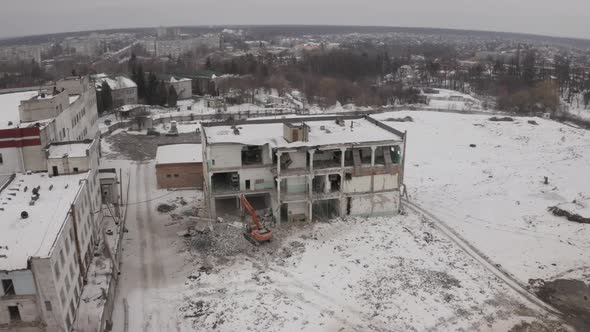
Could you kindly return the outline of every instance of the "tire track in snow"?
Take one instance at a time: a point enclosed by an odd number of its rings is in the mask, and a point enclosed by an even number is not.
[[[512,275],[500,268],[476,248],[463,238],[443,221],[417,204],[408,201],[404,199],[402,205],[415,212],[424,216],[432,221],[435,228],[481,265],[505,283],[509,287],[515,291],[537,307],[537,308],[550,315],[555,316],[563,321],[563,314],[557,309],[543,301],[527,289],[525,284]]]

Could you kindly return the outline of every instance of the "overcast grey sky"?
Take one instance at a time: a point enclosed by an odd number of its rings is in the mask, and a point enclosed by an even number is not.
[[[342,25],[376,25],[451,28],[519,32],[585,38],[590,38],[590,0],[357,0],[353,1],[345,0],[89,0],[0,0],[0,37],[82,30],[170,25],[253,24],[319,24]]]

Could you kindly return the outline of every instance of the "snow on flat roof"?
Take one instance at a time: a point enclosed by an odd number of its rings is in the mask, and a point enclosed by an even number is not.
[[[239,134],[235,134],[231,126],[217,126],[203,127],[209,144],[228,143],[234,143],[248,145],[260,145],[269,144],[273,147],[283,147],[285,148],[294,147],[362,143],[389,141],[401,141],[402,137],[380,127],[363,118],[344,119],[344,126],[340,126],[333,120],[321,120],[305,121],[304,124],[310,127],[309,138],[307,142],[299,141],[290,143],[286,141],[283,135],[283,122],[279,121],[271,123],[257,124],[241,124],[236,127],[239,129]]]
[[[166,164],[189,163],[198,163],[202,162],[202,148],[201,144],[175,144],[171,145],[167,145],[159,146],[157,150],[156,160],[156,164]]]
[[[80,97],[80,95],[72,95],[70,96],[69,97],[69,104],[72,104],[77,101]]]
[[[86,151],[92,147],[93,141],[88,143],[77,143],[67,144],[51,145],[49,148],[49,158],[51,159],[58,158],[62,158],[67,155],[68,157],[73,158],[86,157],[87,155]]]
[[[0,94],[0,129],[14,128],[20,123],[19,107],[21,100],[28,100],[38,95],[38,91],[28,91],[26,92],[22,92],[7,94]],[[12,121],[12,125],[7,124]]]
[[[136,83],[132,80],[124,76],[118,76],[113,78],[106,76],[95,76],[96,82],[96,88],[100,88],[103,82],[106,82],[110,87],[113,90],[128,88],[132,88],[137,87]]]
[[[71,205],[74,201],[79,191],[79,181],[88,177],[88,173],[50,177],[46,173],[26,174],[18,174],[15,178],[0,194],[0,218],[0,271],[27,269],[27,262],[30,257],[49,257],[56,238],[59,234],[69,212]],[[40,185],[40,197],[33,206],[29,205],[32,195],[32,189]],[[28,218],[22,220],[21,215],[24,210],[29,214]],[[49,189],[50,185],[54,185],[51,191]]]

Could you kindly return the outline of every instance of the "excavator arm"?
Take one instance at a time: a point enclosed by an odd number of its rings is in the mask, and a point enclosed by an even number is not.
[[[248,212],[251,216],[252,218],[252,222],[257,230],[261,230],[263,226],[261,226],[255,211],[250,203],[246,198],[244,194],[240,195],[240,200],[242,204],[242,205]]]

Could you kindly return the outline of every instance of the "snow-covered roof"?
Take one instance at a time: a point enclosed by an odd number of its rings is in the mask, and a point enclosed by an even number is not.
[[[191,79],[185,78],[176,78],[172,76],[171,76],[169,80],[170,83],[174,83],[181,82],[191,81]]]
[[[72,104],[76,102],[80,97],[80,95],[70,95],[69,98],[69,103]]]
[[[38,95],[38,91],[28,91],[26,92],[22,92],[6,94],[0,94],[0,129],[16,128],[20,121],[19,108],[20,102],[23,100],[28,100]],[[8,122],[12,122],[11,126]]]
[[[65,157],[74,158],[87,157],[87,152],[92,146],[93,142],[80,142],[82,143],[62,144],[58,144],[49,146],[49,159],[55,159],[55,158],[59,159]]]
[[[290,143],[284,138],[283,121],[279,120],[266,123],[246,123],[237,125],[238,132],[228,125],[216,125],[204,126],[204,130],[208,144],[231,143],[249,145],[261,145],[268,144],[272,147],[285,148],[293,148],[307,146],[315,146],[345,144],[356,144],[389,141],[402,141],[402,137],[392,131],[385,129],[362,117],[351,119],[345,119],[342,127],[333,120],[326,120],[319,118],[315,120],[307,118],[303,123],[310,128],[307,142],[297,141]],[[290,117],[289,122],[301,122]]]
[[[28,258],[33,257],[49,257],[51,253],[56,238],[60,233],[71,207],[77,196],[80,188],[80,180],[88,178],[88,173],[50,177],[45,173],[36,173],[31,175],[17,174],[15,178],[0,194],[0,271],[6,271],[26,269]],[[31,207],[32,188],[40,186],[39,199]],[[28,212],[28,218],[24,219],[20,216],[23,211]]]
[[[109,77],[103,74],[94,76],[96,83],[95,83],[97,88],[100,88],[105,81],[108,84],[112,90],[115,90],[129,88],[135,88],[137,87],[136,83],[132,80],[124,76],[117,76],[114,78]]]
[[[198,163],[202,162],[202,148],[201,144],[174,144],[170,145],[163,145],[158,147],[156,157],[156,165],[168,164],[191,163]]]

